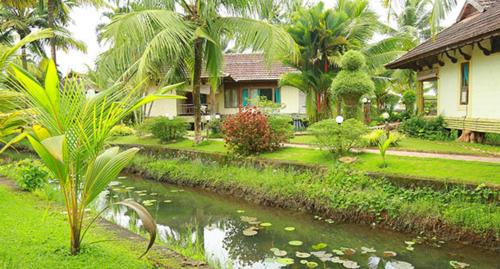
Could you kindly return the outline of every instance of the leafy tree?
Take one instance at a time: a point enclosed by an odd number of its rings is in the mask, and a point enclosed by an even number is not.
[[[363,123],[355,119],[348,119],[341,124],[339,124],[333,119],[328,119],[313,124],[308,129],[316,138],[320,147],[338,156],[348,153],[353,147],[362,145],[364,141],[360,138],[366,133],[367,129]]]
[[[85,210],[89,205],[110,182],[118,176],[121,171],[131,160],[139,149],[133,148],[120,152],[118,147],[114,147],[105,149],[106,140],[110,137],[110,131],[123,117],[144,104],[161,98],[177,98],[170,95],[166,95],[162,93],[171,89],[167,88],[155,94],[142,97],[137,92],[138,87],[127,91],[123,89],[123,83],[119,82],[113,87],[103,91],[91,98],[86,98],[84,85],[78,81],[73,79],[66,80],[61,87],[55,65],[51,60],[46,71],[45,84],[41,85],[23,70],[13,66],[12,77],[18,82],[19,90],[23,95],[23,101],[33,110],[36,117],[32,118],[34,125],[26,128],[20,137],[27,137],[34,150],[50,171],[53,177],[57,179],[64,197],[70,230],[71,240],[71,254],[77,254],[80,250],[81,243],[93,221],[85,223]],[[148,251],[154,242],[156,234],[156,224],[147,211],[140,205],[130,200],[118,203],[127,206],[136,211],[141,219],[145,228],[151,235]]]
[[[292,38],[281,28],[263,21],[253,19],[254,15],[260,13],[269,5],[271,1],[247,0],[173,0],[169,1],[145,1],[144,9],[115,16],[109,25],[103,29],[102,39],[112,42],[114,49],[108,53],[114,58],[122,61],[111,64],[112,68],[133,65],[129,70],[140,77],[145,78],[152,77],[166,79],[175,74],[183,73],[183,79],[191,81],[194,104],[195,124],[195,143],[199,143],[201,139],[201,124],[200,91],[202,69],[205,69],[212,89],[217,89],[223,66],[223,54],[225,41],[229,38],[235,40],[235,47],[240,49],[251,48],[257,51],[263,51],[269,64],[273,59],[285,58],[295,53],[295,45]],[[158,70],[166,72],[158,75]],[[133,57],[140,57],[136,61]]]
[[[374,83],[363,68],[365,67],[365,59],[362,53],[355,51],[349,51],[342,57],[342,61],[341,63],[342,69],[332,83],[332,90],[335,96],[341,97],[344,102],[346,109],[345,114],[346,118],[357,118],[359,113],[359,101],[362,96],[373,92],[374,88]]]

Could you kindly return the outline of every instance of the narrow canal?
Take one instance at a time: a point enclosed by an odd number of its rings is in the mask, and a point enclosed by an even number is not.
[[[208,260],[222,268],[278,268],[286,266],[293,268],[381,268],[389,269],[408,268],[454,268],[449,261],[456,261],[470,264],[470,268],[499,268],[499,260],[496,253],[444,241],[424,235],[416,236],[393,232],[363,225],[337,224],[327,219],[322,219],[317,216],[287,210],[263,207],[227,197],[203,191],[160,183],[133,177],[122,177],[111,183],[109,189],[102,193],[96,204],[97,209],[104,208],[107,204],[126,199],[132,199],[145,205],[156,219],[158,226],[159,238],[163,243],[188,246]],[[105,218],[124,227],[137,232],[141,231],[141,223],[134,213],[121,206],[115,206],[104,214]]]

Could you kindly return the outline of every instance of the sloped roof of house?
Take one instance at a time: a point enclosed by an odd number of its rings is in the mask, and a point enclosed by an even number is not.
[[[277,80],[284,74],[297,71],[295,68],[284,65],[283,63],[277,62],[268,65],[265,60],[263,54],[259,53],[244,53],[240,54],[228,54],[224,55],[224,67],[223,71],[224,77],[232,78],[235,81],[254,81]],[[205,72],[201,77],[206,78],[208,77]]]
[[[416,62],[425,58],[436,56],[446,51],[469,45],[487,38],[500,35],[500,0],[472,0],[484,7],[482,13],[476,14],[465,18],[442,31],[433,38],[426,41],[396,60],[385,66],[392,69],[401,68],[414,68],[417,66]]]

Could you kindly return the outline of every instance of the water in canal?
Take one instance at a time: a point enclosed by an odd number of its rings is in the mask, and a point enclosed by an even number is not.
[[[500,261],[496,253],[450,243],[429,239],[430,243],[420,243],[420,239],[414,236],[361,225],[336,224],[313,215],[287,210],[263,207],[232,198],[194,189],[170,185],[132,177],[122,177],[110,185],[108,191],[103,192],[96,203],[96,208],[103,208],[109,203],[131,198],[138,202],[145,204],[157,221],[159,239],[169,245],[174,241],[184,245],[188,239],[210,261],[223,268],[278,268],[286,266],[293,268],[381,268],[389,269],[402,268],[453,268],[449,261],[456,261],[470,264],[470,268],[499,268]],[[140,231],[141,223],[134,213],[121,206],[116,206],[104,214],[107,219],[134,231]]]

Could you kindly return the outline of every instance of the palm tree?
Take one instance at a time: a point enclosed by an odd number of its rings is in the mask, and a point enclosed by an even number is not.
[[[118,147],[105,148],[110,131],[122,118],[138,108],[149,102],[164,98],[176,98],[178,97],[162,94],[179,85],[174,85],[161,90],[154,94],[143,97],[137,93],[139,86],[124,92],[122,82],[117,82],[113,87],[109,88],[90,98],[86,97],[84,84],[77,80],[67,79],[61,87],[54,62],[50,61],[43,85],[37,82],[30,74],[16,66],[12,66],[11,76],[17,83],[19,92],[23,93],[23,100],[27,107],[31,108],[36,116],[31,119],[34,123],[33,127],[27,127],[20,137],[27,137],[33,149],[58,181],[65,203],[71,235],[71,253],[75,255],[80,251],[81,243],[86,233],[96,218],[86,223],[85,216],[86,208],[112,180],[116,178],[124,167],[129,163],[137,152],[138,148],[133,148],[120,152]],[[129,201],[118,202],[136,211],[143,223],[144,228],[152,235],[146,252],[151,248],[156,236],[156,225],[150,214],[139,204]]]
[[[202,69],[206,70],[212,88],[217,89],[223,65],[223,42],[229,38],[235,40],[235,47],[241,49],[250,48],[257,51],[263,51],[268,62],[281,57],[289,57],[295,53],[295,45],[293,40],[284,29],[253,18],[254,14],[259,14],[271,1],[249,0],[169,0],[171,1],[143,1],[148,5],[154,7],[135,11],[115,16],[109,25],[105,27],[102,33],[103,39],[112,42],[114,59],[124,59],[124,63],[131,63],[139,77],[158,77],[167,78],[179,70],[188,76],[183,79],[191,80],[194,103],[195,131],[195,143],[199,143],[201,139],[201,124],[200,91]],[[158,75],[158,67],[168,72]],[[157,5],[151,5],[152,2],[157,2]],[[182,9],[179,13],[176,8]]]
[[[292,65],[302,72],[286,74],[281,80],[281,85],[288,85],[296,87],[306,94],[307,108],[309,119],[313,122],[331,117],[333,97],[329,89],[333,78],[336,74],[340,56],[349,49],[362,49],[371,38],[378,25],[377,16],[368,8],[368,1],[364,0],[357,1],[351,0],[339,0],[334,8],[325,10],[323,2],[321,2],[310,8],[303,8],[293,14],[292,23],[288,30],[300,48],[300,54],[299,61]]]
[[[412,2],[413,6],[419,6],[423,9],[419,10],[424,13],[424,9],[430,8],[430,14],[426,17],[427,22],[421,20],[421,23],[425,23],[430,25],[430,31],[431,35],[435,35],[439,31],[440,27],[440,23],[446,16],[457,4],[457,0],[422,0],[418,1],[414,0],[395,0],[397,1],[389,0],[384,0],[383,3],[386,8],[392,8],[396,5],[407,8],[407,2]],[[415,12],[419,12],[418,8]]]

